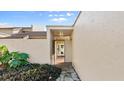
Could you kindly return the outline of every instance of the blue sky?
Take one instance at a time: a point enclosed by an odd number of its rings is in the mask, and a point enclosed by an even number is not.
[[[29,26],[33,24],[38,25],[72,25],[77,17],[79,12],[77,11],[0,11],[0,25],[4,25],[19,26]]]

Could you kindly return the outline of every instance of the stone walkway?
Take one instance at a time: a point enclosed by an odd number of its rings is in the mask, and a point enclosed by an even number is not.
[[[77,74],[72,66],[72,63],[70,62],[66,63],[62,63],[55,66],[62,68],[60,69],[62,69],[62,74],[61,72],[60,77],[55,81],[80,81],[80,80]]]

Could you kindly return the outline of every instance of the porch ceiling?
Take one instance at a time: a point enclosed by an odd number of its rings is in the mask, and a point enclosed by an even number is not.
[[[67,30],[63,29],[65,30],[59,29],[57,30],[53,30],[51,31],[54,37],[55,36],[60,36],[60,33],[64,34],[62,35],[65,36],[71,36],[73,31],[74,30]]]

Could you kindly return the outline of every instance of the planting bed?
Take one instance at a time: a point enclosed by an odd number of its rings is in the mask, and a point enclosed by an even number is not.
[[[23,66],[15,68],[10,68],[0,69],[0,81],[54,81],[59,77],[61,73],[61,69],[56,67],[52,65],[44,64],[28,64]]]

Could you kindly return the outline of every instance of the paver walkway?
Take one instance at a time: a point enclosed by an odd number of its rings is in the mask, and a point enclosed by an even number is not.
[[[56,66],[61,68],[62,70],[61,75],[60,73],[60,77],[55,81],[80,81],[79,77],[78,76],[73,67],[71,62],[69,62],[65,63],[57,64]]]

